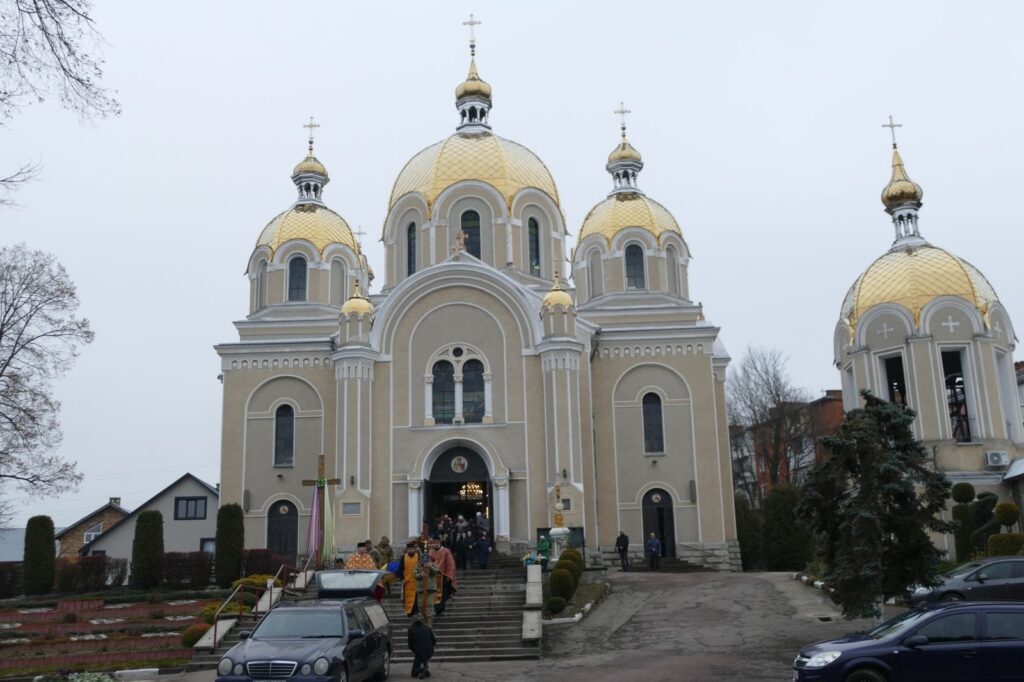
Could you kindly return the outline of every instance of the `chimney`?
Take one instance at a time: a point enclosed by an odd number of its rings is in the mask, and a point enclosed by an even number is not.
[[[121,505],[121,497],[110,497],[109,500],[110,504],[113,504],[119,506]]]

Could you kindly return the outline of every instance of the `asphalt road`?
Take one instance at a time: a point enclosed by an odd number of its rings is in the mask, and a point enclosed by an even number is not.
[[[607,578],[612,587],[609,596],[580,624],[547,627],[545,653],[543,660],[507,663],[432,664],[432,682],[549,681],[622,682],[632,680],[648,682],[700,680],[789,681],[791,661],[801,645],[871,626],[865,621],[844,621],[823,594],[780,573],[709,573],[675,574],[624,573],[612,569]],[[211,672],[159,677],[161,681],[211,682],[215,675]],[[410,679],[404,666],[393,668],[392,679]]]

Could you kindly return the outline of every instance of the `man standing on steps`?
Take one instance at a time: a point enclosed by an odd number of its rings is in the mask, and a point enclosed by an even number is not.
[[[474,544],[477,553],[478,567],[481,569],[488,569],[489,554],[491,549],[491,543],[486,531],[481,531]]]
[[[446,547],[442,546],[440,539],[435,537],[431,542],[431,548],[429,554],[432,564],[436,566],[438,570],[437,580],[439,583],[440,601],[435,604],[435,617],[443,615],[448,601],[457,590],[457,576],[455,559],[451,551]]]
[[[660,558],[662,549],[661,544],[654,532],[651,532],[645,546],[646,553],[649,561],[649,570],[653,572],[659,570]]]
[[[410,617],[418,612],[418,589],[419,585],[416,574],[419,563],[419,554],[417,542],[408,542],[405,551],[399,562],[398,576],[403,586],[403,603],[405,614]]]
[[[367,551],[367,543],[359,543],[357,546],[357,551],[346,560],[344,567],[347,570],[376,570],[377,566],[371,556]]]
[[[630,563],[628,554],[629,544],[629,538],[621,529],[616,541],[615,547],[620,557],[620,561],[621,571],[628,571],[630,567]]]
[[[414,655],[414,659],[411,676],[421,679],[431,676],[428,666],[430,659],[433,655],[436,638],[431,628],[424,624],[422,620],[416,617],[408,629],[408,647]]]

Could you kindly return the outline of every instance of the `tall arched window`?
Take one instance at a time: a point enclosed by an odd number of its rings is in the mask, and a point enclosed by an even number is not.
[[[463,385],[463,415],[465,423],[482,423],[485,412],[484,365],[478,360],[469,360],[462,367]]]
[[[680,293],[679,280],[679,271],[678,256],[676,250],[673,246],[668,246],[666,250],[666,265],[668,277],[668,289],[670,293],[678,295]]]
[[[642,402],[644,437],[644,452],[649,453],[659,453],[664,451],[663,423],[662,414],[662,405],[660,397],[654,393],[649,393],[644,395]]]
[[[455,414],[455,393],[454,366],[449,362],[443,360],[435,363],[432,372],[433,376],[432,393],[433,416],[436,424],[452,424]]]
[[[532,275],[541,276],[540,231],[540,227],[538,221],[532,217],[528,221],[529,270]]]
[[[306,259],[301,256],[295,256],[289,261],[288,276],[288,301],[305,301],[307,293],[307,266]]]
[[[261,260],[257,269],[257,309],[263,309],[267,304],[267,276],[268,266],[267,261]]]
[[[294,444],[294,409],[289,405],[282,405],[276,409],[275,420],[274,466],[286,467],[293,466]]]
[[[642,247],[636,244],[631,244],[625,250],[625,257],[627,288],[642,289],[646,288],[645,280],[644,253]]]
[[[603,291],[603,277],[600,252],[595,250],[590,253],[588,260],[588,273],[589,297],[592,298],[602,295]]]
[[[335,259],[331,261],[330,280],[330,305],[341,306],[347,298],[345,271],[343,263],[340,259]]]
[[[416,271],[416,252],[417,234],[416,236],[417,227],[415,222],[411,222],[407,227],[406,241],[407,261],[407,276],[413,275]]]
[[[470,210],[463,213],[461,217],[461,229],[465,234],[465,250],[470,254],[477,258],[481,258],[480,223],[480,216],[478,212],[474,210]]]

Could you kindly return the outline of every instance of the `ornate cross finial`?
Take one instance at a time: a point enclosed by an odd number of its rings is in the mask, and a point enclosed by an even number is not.
[[[313,151],[314,133],[315,129],[320,127],[320,125],[314,122],[314,118],[310,115],[310,120],[308,124],[304,124],[302,127],[309,129],[309,151],[311,155]]]
[[[469,20],[462,23],[470,28],[470,39],[471,57],[475,57],[475,34],[474,27],[483,23],[480,21],[475,19],[473,14],[471,12]]]
[[[626,136],[626,115],[632,113],[631,110],[626,109],[624,103],[620,101],[620,108],[612,112],[621,116],[621,126],[622,136],[624,140]]]
[[[895,128],[902,127],[902,124],[895,124],[892,115],[889,115],[889,124],[882,124],[882,127],[889,127],[892,137],[892,143],[894,150],[897,146],[895,134]]]

